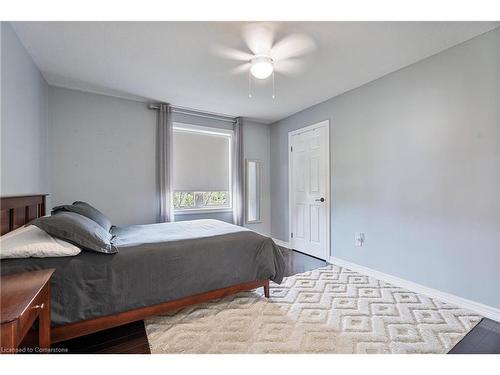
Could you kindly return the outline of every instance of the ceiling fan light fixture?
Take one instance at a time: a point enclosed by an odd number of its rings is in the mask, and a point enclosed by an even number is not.
[[[274,63],[271,57],[265,56],[258,56],[251,59],[251,64],[250,71],[253,76],[258,79],[265,79],[269,77],[273,73],[274,69]]]

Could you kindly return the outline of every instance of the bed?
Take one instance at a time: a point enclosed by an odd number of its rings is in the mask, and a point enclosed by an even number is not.
[[[239,292],[263,287],[265,296],[269,297],[269,280],[281,282],[284,271],[284,261],[280,249],[271,239],[244,228],[215,220],[197,220],[185,222],[112,227],[113,241],[119,252],[115,254],[102,254],[86,251],[71,257],[9,259],[1,260],[1,274],[9,274],[47,268],[57,269],[51,281],[52,295],[52,342],[54,343],[142,319],[176,309]],[[45,197],[41,196],[1,198],[2,235],[23,225],[36,217],[44,215]]]

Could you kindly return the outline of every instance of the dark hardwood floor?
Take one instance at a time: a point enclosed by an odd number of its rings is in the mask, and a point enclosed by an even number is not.
[[[448,354],[500,354],[500,323],[486,318],[485,318],[464,337]]]
[[[55,347],[66,349],[68,353],[124,354],[149,354],[150,350],[143,321],[137,322],[56,344]],[[485,318],[454,347],[450,352],[452,354],[464,354],[469,353],[478,354],[482,353],[487,354],[495,353],[500,355],[500,323]],[[327,265],[329,263],[293,250],[286,253],[286,276],[304,272]]]
[[[98,354],[151,354],[143,321],[136,322],[70,340],[55,344],[56,347],[65,349],[70,354],[89,354],[93,353]]]
[[[287,251],[282,252],[285,256],[285,276],[289,276],[301,273],[328,265],[326,261],[307,255],[297,251],[292,251],[287,249],[281,248]]]

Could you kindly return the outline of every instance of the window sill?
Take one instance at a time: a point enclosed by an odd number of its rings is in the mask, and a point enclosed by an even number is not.
[[[178,210],[174,210],[174,215],[180,215],[199,214],[222,213],[229,213],[233,211],[232,208],[222,208],[220,209],[194,209]]]

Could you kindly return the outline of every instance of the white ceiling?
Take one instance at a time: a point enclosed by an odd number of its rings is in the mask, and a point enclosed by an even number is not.
[[[275,41],[291,33],[304,33],[315,39],[317,50],[304,58],[305,68],[300,74],[284,76],[276,74],[277,98],[272,100],[269,81],[256,87],[252,99],[248,98],[248,76],[244,73],[236,75],[228,73],[240,62],[223,59],[213,53],[213,46],[219,45],[248,50],[242,38],[242,22],[14,22],[13,27],[49,84],[59,86],[142,100],[166,101],[175,105],[231,115],[248,117],[264,122],[273,122],[439,52],[499,26],[499,22],[278,22],[273,24],[276,29]]]

